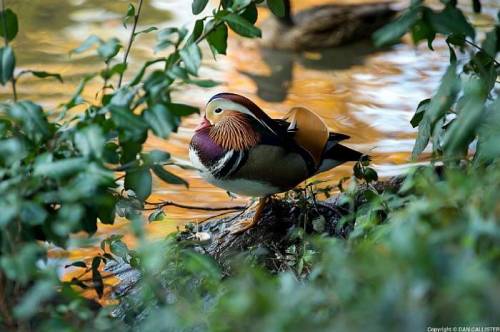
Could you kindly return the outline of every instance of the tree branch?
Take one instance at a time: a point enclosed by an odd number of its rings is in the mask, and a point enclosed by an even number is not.
[[[239,210],[243,210],[247,208],[247,206],[243,206],[221,207],[209,207],[195,206],[177,203],[170,201],[163,201],[154,203],[145,201],[146,206],[147,205],[153,206],[155,207],[147,208],[142,209],[145,211],[151,210],[155,210],[168,206],[173,206],[184,209],[200,210],[205,211],[222,211]]]
[[[126,51],[125,52],[124,58],[122,63],[126,66],[128,58],[134,39],[135,39],[135,33],[139,19],[143,2],[143,0],[139,0],[137,12],[135,16],[134,15],[134,20],[132,29],[127,47]],[[119,78],[117,87],[120,88],[121,87],[124,74],[124,72],[120,72]]]

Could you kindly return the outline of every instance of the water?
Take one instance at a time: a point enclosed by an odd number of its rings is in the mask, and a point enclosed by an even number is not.
[[[396,175],[411,164],[409,158],[416,133],[409,122],[419,101],[431,96],[448,61],[447,47],[438,39],[434,44],[436,51],[431,53],[424,44],[416,48],[406,41],[389,49],[376,50],[367,41],[319,53],[294,54],[260,49],[254,40],[244,40],[231,34],[227,57],[219,57],[215,62],[207,51],[200,77],[222,81],[224,85],[211,89],[188,88],[177,92],[176,99],[202,107],[211,95],[223,91],[239,93],[252,99],[273,117],[280,117],[292,106],[303,106],[315,111],[324,118],[331,130],[352,136],[345,144],[373,156],[373,162],[380,176]],[[33,99],[49,109],[68,99],[83,75],[103,68],[95,56],[83,55],[68,57],[69,51],[78,46],[91,33],[105,39],[115,36],[126,42],[129,32],[123,28],[121,19],[129,1],[70,0],[7,0],[7,6],[14,9],[20,20],[20,33],[13,45],[16,50],[18,69],[34,69],[60,73],[64,78],[64,85],[52,80],[40,80],[25,76],[18,83],[20,99]],[[169,185],[155,179],[151,201],[172,200],[179,203],[206,206],[231,206],[246,202],[245,198],[230,199],[225,192],[206,183],[194,172],[172,167],[173,172],[188,180],[190,189]],[[144,3],[139,30],[155,25],[160,28],[167,26],[192,23],[189,0],[151,0]],[[167,141],[152,136],[147,142],[147,149],[167,150],[180,160],[188,160],[187,147],[194,128],[199,120],[199,116],[193,116],[184,120],[178,132]],[[168,207],[166,220],[146,225],[151,238],[162,237],[186,222],[199,221],[209,217],[209,213]],[[132,70],[153,57],[154,35],[139,36],[129,57]],[[96,252],[94,241],[85,245],[79,242],[78,247],[69,251],[51,250],[52,258],[63,257],[71,260],[89,257]],[[323,185],[335,185],[340,178],[351,175],[352,164],[347,164],[320,175],[314,179],[327,181]],[[119,220],[114,226],[103,225],[99,227],[98,239],[113,233],[127,233],[127,223]],[[475,15],[472,20],[480,23],[489,22],[500,5],[493,0],[490,5],[497,8],[484,15]],[[102,83],[95,79],[84,93],[87,100],[93,100]],[[293,2],[296,8],[304,8],[316,4],[335,1],[297,1]],[[5,101],[9,92],[7,88],[1,87],[0,98]],[[133,237],[126,235],[125,240],[133,245]]]

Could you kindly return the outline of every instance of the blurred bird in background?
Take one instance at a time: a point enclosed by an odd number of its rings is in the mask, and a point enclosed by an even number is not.
[[[189,147],[189,154],[191,161],[207,182],[236,194],[260,198],[254,217],[234,225],[231,232],[236,233],[247,230],[257,222],[270,195],[290,190],[313,175],[323,172],[348,161],[358,161],[363,154],[338,143],[350,136],[330,132],[322,119],[311,111],[300,107],[292,108],[283,119],[272,119],[260,108],[246,97],[231,93],[221,93],[212,97],[206,105],[205,114],[199,126],[196,128]]]
[[[398,13],[397,9],[393,9],[395,3],[382,0],[355,4],[329,3],[305,9],[293,15],[290,0],[284,0],[285,13],[283,17],[272,16],[263,23],[260,28],[264,31],[261,43],[264,47],[286,50],[301,51],[308,51],[335,47],[370,37],[373,32],[389,22]]]

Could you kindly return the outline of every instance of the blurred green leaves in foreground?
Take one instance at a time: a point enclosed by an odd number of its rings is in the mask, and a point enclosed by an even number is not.
[[[218,83],[197,76],[203,55],[199,44],[206,41],[214,56],[227,53],[228,28],[245,37],[258,37],[263,33],[256,26],[258,0],[222,0],[213,12],[197,20],[192,29],[172,27],[156,31],[156,26],[136,32],[142,1],[124,8],[124,23],[130,31],[130,42],[124,46],[119,39],[90,36],[73,54],[95,51],[103,63],[102,71],[84,77],[71,99],[55,110],[45,110],[34,101],[18,100],[16,85],[27,72],[38,78],[63,80],[59,74],[26,70],[16,72],[15,50],[10,44],[19,30],[17,15],[8,8],[0,13],[0,36],[5,39],[0,51],[0,83],[12,88],[12,100],[0,104],[0,323],[1,330],[89,331],[118,329],[148,331],[257,331],[424,330],[429,326],[497,326],[500,309],[499,141],[500,125],[498,91],[500,22],[481,34],[474,28],[453,1],[443,1],[442,10],[430,9],[417,0],[392,23],[373,35],[379,45],[395,42],[408,31],[416,43],[426,40],[431,48],[435,38],[444,38],[450,50],[450,65],[434,95],[420,103],[410,124],[419,129],[414,151],[415,158],[432,143],[432,164],[411,170],[398,193],[379,193],[373,188],[378,176],[365,160],[354,165],[354,176],[346,190],[339,184],[347,204],[359,193],[365,197],[364,203],[341,221],[353,229],[346,239],[333,239],[324,234],[324,219],[310,220],[312,232],[306,234],[299,225],[290,231],[290,246],[283,260],[287,268],[269,273],[259,259],[265,248],[258,246],[233,258],[231,275],[209,257],[174,239],[175,235],[151,243],[144,238],[142,211],[150,194],[153,175],[176,186],[188,184],[164,167],[176,164],[165,151],[142,151],[148,134],[166,138],[178,128],[182,117],[198,112],[197,108],[176,102],[171,92],[188,83],[208,88]],[[102,241],[102,253],[87,262],[72,262],[70,267],[90,273],[90,279],[75,278],[70,282],[60,282],[47,255],[47,243],[66,248],[73,233],[84,231],[92,237],[99,223],[112,224],[117,214],[128,219],[139,244],[131,250],[116,235]],[[100,297],[106,292],[102,266],[113,260],[123,260],[142,274],[140,285],[122,299],[123,321],[112,316],[113,306],[103,308],[81,296],[80,291],[90,288]],[[143,64],[137,73],[128,73],[127,58],[130,49],[143,33],[156,33],[158,57]],[[99,102],[85,101],[82,94],[89,80],[102,81]],[[283,0],[265,1],[277,17],[285,11]],[[204,12],[209,1],[195,0],[192,4],[193,15]],[[161,220],[164,211],[157,209],[149,220]],[[68,115],[75,106],[84,108],[78,115]],[[445,164],[439,173],[434,170],[434,163]],[[481,9],[476,0],[473,9]]]
[[[355,213],[354,229],[348,239],[334,239],[315,232],[306,236],[296,246],[305,246],[303,269],[309,272],[300,274],[296,271],[300,260],[293,260],[288,270],[275,274],[263,270],[259,258],[263,251],[273,250],[256,244],[254,249],[234,257],[232,263],[232,274],[229,278],[221,272],[221,267],[209,257],[182,246],[171,236],[167,240],[146,245],[134,252],[144,278],[138,288],[141,292],[134,292],[122,299],[126,304],[125,321],[138,331],[354,331],[364,330],[377,331],[421,331],[430,326],[496,326],[500,309],[499,247],[500,231],[498,204],[500,200],[500,167],[497,162],[481,169],[448,171],[444,177],[438,176],[431,168],[423,167],[411,172],[397,195],[384,194],[364,205]],[[380,218],[380,212],[387,206],[387,217]]]

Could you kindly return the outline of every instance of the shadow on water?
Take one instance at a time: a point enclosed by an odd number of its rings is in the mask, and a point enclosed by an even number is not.
[[[294,66],[297,62],[303,67],[307,69],[320,71],[329,70],[344,70],[356,65],[362,65],[366,57],[381,50],[376,48],[369,40],[365,40],[356,43],[312,53],[296,53],[288,51],[277,50],[266,48],[260,50],[261,59],[268,67],[270,71],[270,75],[260,75],[245,71],[238,71],[252,80],[255,84],[257,88],[257,95],[263,100],[276,103],[286,101],[290,85],[294,78]]]

